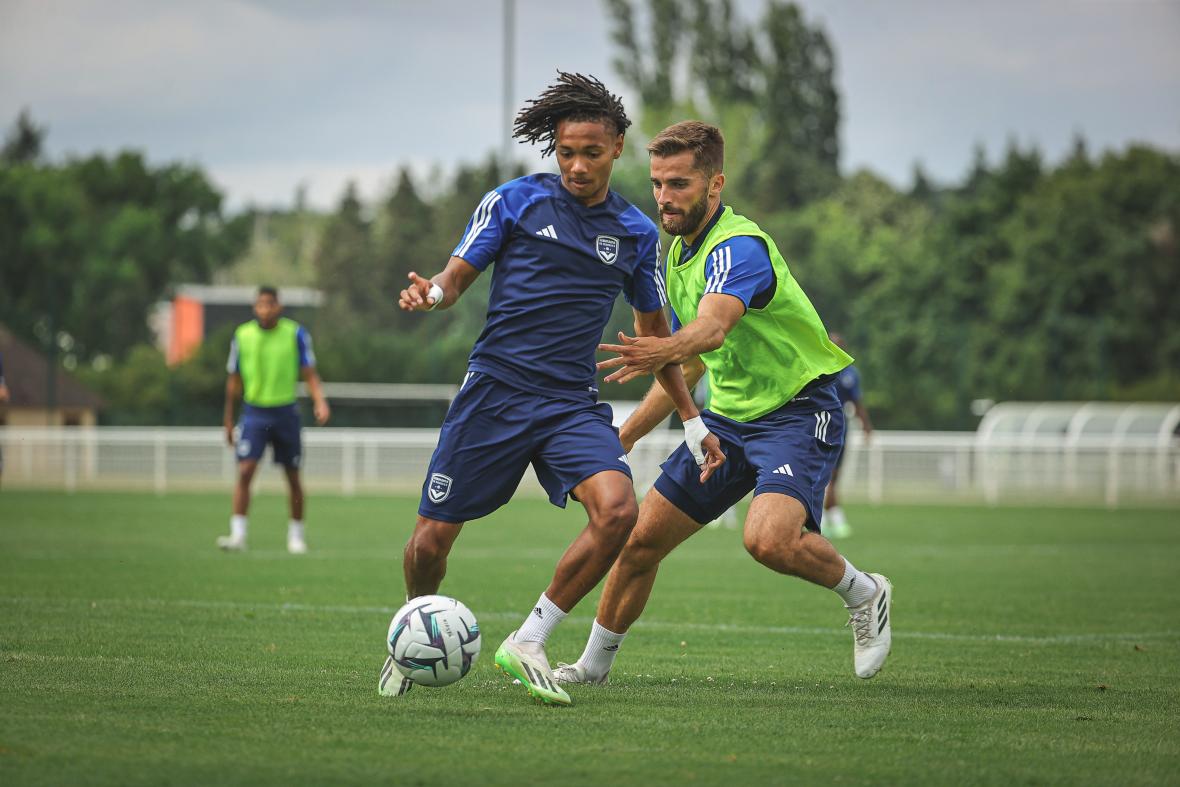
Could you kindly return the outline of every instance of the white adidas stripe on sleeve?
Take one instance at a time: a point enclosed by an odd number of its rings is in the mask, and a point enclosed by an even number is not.
[[[472,225],[460,246],[453,255],[462,257],[469,249],[472,244],[479,235],[489,224],[491,220],[493,207],[502,198],[498,192],[492,191],[485,196],[473,214]]]

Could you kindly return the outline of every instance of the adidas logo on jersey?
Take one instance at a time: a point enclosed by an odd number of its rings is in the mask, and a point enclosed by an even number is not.
[[[557,234],[553,225],[551,224],[535,232],[534,234],[553,239],[557,239]]]
[[[785,464],[772,471],[772,474],[782,474],[790,476],[794,476],[793,472],[789,464]]]

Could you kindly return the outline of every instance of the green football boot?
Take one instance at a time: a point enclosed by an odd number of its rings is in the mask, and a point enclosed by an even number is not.
[[[501,645],[494,656],[497,668],[523,685],[534,699],[545,704],[571,705],[572,701],[568,694],[556,681],[550,668],[544,646],[536,642],[515,642],[515,630]]]

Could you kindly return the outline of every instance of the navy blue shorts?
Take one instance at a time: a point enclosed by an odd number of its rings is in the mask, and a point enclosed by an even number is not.
[[[296,404],[270,408],[245,405],[239,427],[239,435],[235,444],[238,461],[260,460],[268,444],[272,444],[275,463],[296,469],[300,467],[302,450],[300,417]]]
[[[699,482],[700,471],[686,445],[681,444],[662,465],[663,472],[654,484],[662,495],[696,522],[703,524],[713,521],[753,490],[757,494],[768,492],[785,494],[798,499],[808,512],[807,527],[818,532],[823,511],[824,494],[843,444],[845,419],[832,381],[806,390],[782,407],[752,422],[740,423],[706,410],[701,413],[705,424],[719,439],[727,460],[704,485]]]
[[[470,372],[448,411],[423,485],[419,513],[422,517],[458,524],[488,515],[510,500],[530,463],[553,504],[564,508],[572,489],[589,477],[604,470],[616,470],[631,476],[609,406],[591,399],[574,401],[522,390],[480,372]]]

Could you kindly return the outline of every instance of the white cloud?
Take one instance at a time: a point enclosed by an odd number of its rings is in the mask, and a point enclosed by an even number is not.
[[[419,169],[482,160],[504,140],[500,2],[445,0],[438,3],[287,0],[106,0],[0,0],[0,122],[8,123],[23,106],[48,127],[51,154],[140,147],[153,159],[199,161],[225,186],[233,203],[288,201],[298,182],[309,182],[313,201],[335,202],[350,174],[372,192],[405,161]],[[846,167],[865,165],[903,183],[915,158],[944,180],[963,176],[977,140],[996,152],[1011,134],[1058,151],[1080,129],[1097,148],[1139,139],[1180,147],[1180,56],[1180,8],[1173,3],[1031,2],[1025,3],[831,2],[804,0],[807,18],[822,19],[837,49],[844,110],[844,160]],[[513,109],[551,82],[556,68],[595,73],[637,110],[637,102],[611,70],[607,12],[594,0],[584,3],[516,0],[517,44]],[[741,16],[750,22],[761,16],[767,0],[738,0]],[[535,152],[516,146],[521,158],[538,164]]]

